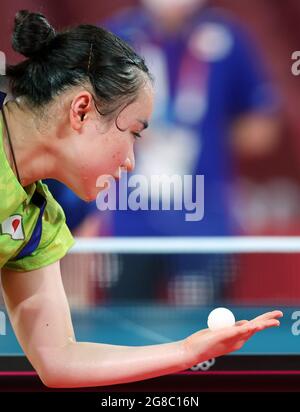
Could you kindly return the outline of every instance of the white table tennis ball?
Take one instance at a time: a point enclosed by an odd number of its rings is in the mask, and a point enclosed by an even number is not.
[[[235,319],[234,315],[230,310],[226,308],[220,307],[221,308],[217,308],[210,312],[207,323],[209,328],[211,331],[215,331],[224,328],[233,326],[235,323]]]

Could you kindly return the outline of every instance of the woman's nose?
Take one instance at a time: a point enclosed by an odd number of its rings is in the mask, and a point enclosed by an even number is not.
[[[129,172],[133,171],[135,166],[135,161],[134,156],[129,156],[131,157],[127,157],[127,158],[124,163],[123,163],[121,167],[125,169]]]

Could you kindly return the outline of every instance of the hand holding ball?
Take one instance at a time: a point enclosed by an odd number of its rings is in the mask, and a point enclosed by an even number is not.
[[[207,323],[210,330],[212,331],[216,331],[227,327],[231,327],[235,325],[235,318],[232,312],[228,309],[220,307],[215,309],[209,314]]]

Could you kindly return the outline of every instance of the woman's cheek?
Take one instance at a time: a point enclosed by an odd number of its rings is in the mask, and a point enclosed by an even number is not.
[[[122,144],[124,145],[120,145],[110,152],[110,154],[107,158],[108,162],[107,161],[107,166],[110,170],[113,175],[119,167],[123,166],[127,158],[130,151],[130,148],[128,144]]]
[[[98,174],[99,175],[114,175],[122,163],[121,158],[117,156],[113,155],[113,156],[102,159],[101,163],[99,163],[97,168]]]
[[[108,174],[113,175],[115,174],[119,167],[123,165],[127,158],[130,151],[130,145],[122,135],[122,138],[117,141],[107,139],[101,142],[101,150],[99,150],[99,145],[95,151],[90,151],[90,165],[93,170],[92,174],[99,176]]]

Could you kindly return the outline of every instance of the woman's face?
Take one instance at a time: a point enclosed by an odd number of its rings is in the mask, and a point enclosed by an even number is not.
[[[77,94],[73,99],[70,112],[70,124],[73,130],[69,144],[72,144],[72,148],[69,152],[70,156],[69,160],[73,167],[73,171],[69,179],[68,186],[81,198],[88,201],[95,200],[100,190],[96,185],[97,180],[105,175],[109,175],[115,178],[119,178],[121,167],[129,171],[133,170],[135,165],[134,152],[134,145],[138,138],[134,134],[141,134],[149,122],[153,108],[153,89],[150,81],[147,81],[141,88],[135,101],[119,111],[111,122],[107,123],[106,118],[101,116],[97,111],[92,96],[86,91]]]

